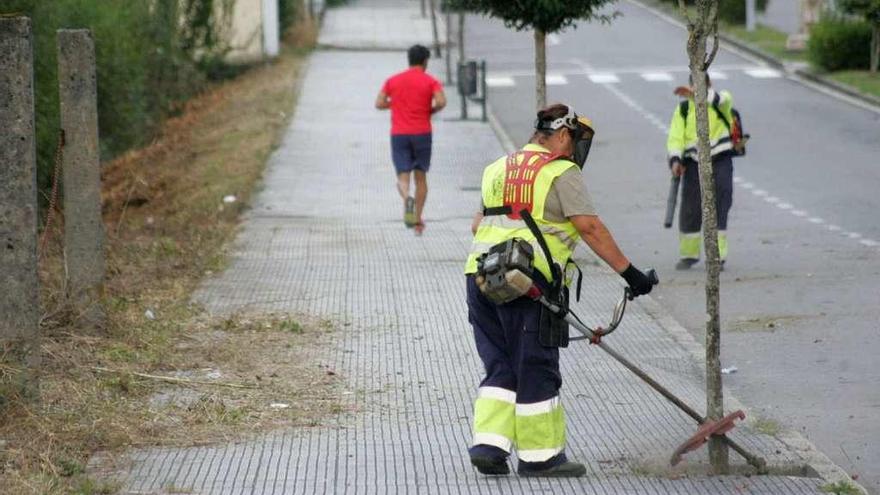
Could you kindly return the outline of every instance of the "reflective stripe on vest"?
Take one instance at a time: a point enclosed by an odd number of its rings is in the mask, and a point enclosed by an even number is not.
[[[477,271],[477,258],[492,246],[510,239],[519,238],[531,243],[535,254],[535,267],[548,281],[552,278],[549,265],[535,237],[518,215],[518,211],[524,208],[529,209],[546,240],[553,260],[563,268],[571,256],[580,236],[576,229],[567,219],[563,222],[552,222],[543,218],[546,199],[554,180],[570,168],[576,166],[573,162],[563,159],[555,159],[547,149],[530,143],[520,151],[499,159],[483,170],[482,193],[483,205],[487,208],[509,205],[516,211],[512,214],[487,216],[483,218],[475,236],[465,268],[466,275]]]

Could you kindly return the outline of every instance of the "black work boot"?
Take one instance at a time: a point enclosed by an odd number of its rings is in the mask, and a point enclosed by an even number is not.
[[[490,475],[507,475],[510,471],[509,467],[505,459],[479,455],[471,456],[471,462],[481,474]]]
[[[691,268],[695,264],[700,260],[696,258],[681,258],[675,266],[675,270],[687,270]]]
[[[566,461],[566,462],[545,469],[537,470],[528,470],[520,469],[518,472],[519,475],[525,477],[580,477],[586,474],[587,471],[584,465],[576,462]]]

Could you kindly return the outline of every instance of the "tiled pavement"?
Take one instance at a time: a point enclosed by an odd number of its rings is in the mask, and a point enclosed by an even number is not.
[[[372,101],[384,77],[403,66],[403,54],[321,51],[312,56],[299,103],[284,142],[271,158],[264,185],[233,249],[231,268],[218,277],[207,280],[195,298],[215,314],[249,311],[309,313],[340,321],[340,330],[318,358],[341,374],[350,392],[346,410],[318,427],[274,432],[240,443],[177,449],[151,449],[129,452],[129,468],[118,474],[124,493],[161,493],[170,486],[200,494],[384,493],[751,493],[774,494],[816,493],[822,480],[779,475],[755,477],[670,476],[667,461],[674,448],[695,431],[694,423],[596,348],[579,342],[562,352],[563,394],[569,425],[568,454],[588,465],[588,476],[575,480],[531,480],[517,477],[485,478],[471,469],[466,454],[470,432],[471,404],[481,373],[466,315],[462,266],[469,243],[469,220],[477,203],[480,168],[503,152],[487,124],[452,121],[454,110],[447,110],[435,119],[435,146],[425,234],[421,239],[403,227],[389,158],[388,115],[372,110]],[[609,342],[698,409],[703,408],[702,372],[686,335],[649,300],[637,300]],[[576,310],[589,322],[604,323],[622,290],[622,281],[580,252],[586,274],[585,293]],[[777,466],[800,466],[806,462],[799,451],[743,425],[734,432],[736,439]],[[685,469],[696,471],[705,461],[705,450],[689,455]]]

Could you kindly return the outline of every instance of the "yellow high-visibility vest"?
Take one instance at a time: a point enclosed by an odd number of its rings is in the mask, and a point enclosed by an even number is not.
[[[578,231],[570,221],[559,222],[549,221],[544,218],[546,199],[554,180],[576,164],[566,159],[555,159],[549,150],[535,144],[528,144],[522,150],[501,158],[485,168],[482,179],[482,200],[485,208],[531,205],[531,213],[544,237],[554,262],[564,269],[580,239]],[[466,274],[477,273],[477,258],[495,245],[514,238],[523,239],[532,245],[535,254],[534,266],[549,282],[552,278],[552,273],[548,262],[534,235],[516,211],[510,215],[491,215],[483,218],[475,235],[465,269]],[[520,187],[510,187],[517,182]]]

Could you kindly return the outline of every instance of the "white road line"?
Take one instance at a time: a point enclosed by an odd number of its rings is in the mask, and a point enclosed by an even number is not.
[[[646,72],[639,74],[641,78],[647,81],[654,82],[663,82],[672,81],[673,77],[670,73],[666,72]]]
[[[560,74],[547,74],[546,79],[546,84],[549,86],[554,86],[567,85],[569,81],[564,75]]]
[[[835,90],[830,89],[808,80],[795,74],[789,73],[787,78],[823,94],[846,102],[861,109],[880,115],[880,110],[876,106],[860,100]],[[653,7],[650,7],[635,0],[627,0],[630,4],[649,12],[659,18],[687,32],[687,28],[681,21],[674,17],[666,14]],[[729,45],[725,44],[723,49],[740,57],[750,61],[754,64],[764,66],[766,62],[749,53],[743,51]],[[716,69],[720,68],[716,65]]]
[[[782,76],[781,72],[777,70],[769,68],[755,68],[753,69],[746,69],[745,72],[748,75],[755,78],[762,79],[778,78]]]
[[[710,79],[715,80],[724,80],[728,79],[728,77],[726,73],[720,71],[716,71],[710,70],[709,73]]]
[[[620,82],[620,80],[615,74],[611,73],[598,73],[594,74],[589,74],[588,77],[593,83],[602,84],[611,84]]]
[[[639,114],[662,132],[668,133],[668,127],[655,115],[647,110],[613,83],[620,82],[619,78],[614,73],[599,73],[583,61],[576,59],[571,60],[582,68],[592,82],[601,84],[628,106]],[[824,224],[824,220],[819,217],[808,217],[809,213],[799,209],[775,196],[768,196],[767,190],[753,189],[755,185],[737,176],[732,180],[743,188],[751,190],[752,194],[763,199],[767,203],[774,204],[782,210],[789,210],[792,215],[802,218],[813,224],[820,225]],[[771,69],[750,69],[745,72],[755,78],[765,78],[780,77],[781,75],[778,71]],[[863,239],[861,234],[854,232],[840,232],[845,236],[855,240],[861,239],[860,244],[870,247],[880,246],[880,242],[869,239]],[[824,225],[831,232],[843,230],[837,225]],[[650,79],[642,74],[643,79]]]
[[[560,44],[562,42],[561,41],[558,35],[551,33],[546,36],[546,40],[548,44],[552,46],[556,46]]]
[[[516,83],[513,77],[505,76],[486,76],[486,83],[488,87],[515,87]]]

